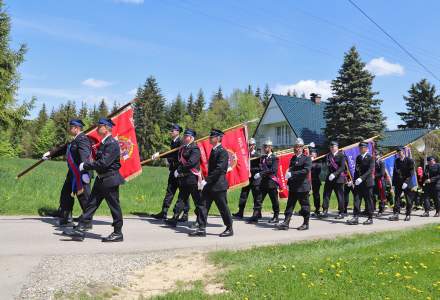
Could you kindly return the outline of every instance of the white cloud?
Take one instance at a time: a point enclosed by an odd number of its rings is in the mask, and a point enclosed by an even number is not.
[[[273,89],[274,93],[285,94],[290,90],[292,93],[294,89],[299,96],[303,93],[309,98],[310,93],[316,93],[321,94],[322,98],[326,99],[332,96],[331,87],[331,81],[327,80],[301,80],[297,82],[292,84],[277,84]]]
[[[107,87],[113,84],[113,83],[103,80],[96,79],[92,78],[85,79],[87,80],[82,81],[82,85],[89,87],[96,88],[102,88]]]
[[[402,65],[395,63],[388,62],[384,57],[380,57],[378,58],[374,58],[367,63],[365,69],[378,76],[397,75],[401,76],[405,73],[404,68]]]
[[[143,4],[144,2],[144,0],[114,0],[114,2],[119,3],[135,4]]]

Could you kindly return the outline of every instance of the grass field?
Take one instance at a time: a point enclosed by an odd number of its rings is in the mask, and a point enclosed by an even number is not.
[[[332,240],[322,240],[278,246],[260,247],[249,250],[213,252],[210,256],[212,262],[227,271],[217,279],[223,283],[228,292],[214,296],[205,295],[201,284],[196,284],[192,290],[174,292],[158,298],[161,299],[332,299],[440,299],[440,225],[430,225],[421,228],[399,232],[390,232],[366,235],[360,235],[350,238],[340,238]]]

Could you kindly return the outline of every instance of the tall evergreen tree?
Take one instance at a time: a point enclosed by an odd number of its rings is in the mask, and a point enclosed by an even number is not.
[[[287,96],[292,96],[292,95],[290,88],[287,92]]]
[[[193,120],[194,118],[194,98],[191,92],[190,94],[187,101],[186,108],[187,113]]]
[[[440,127],[440,96],[436,95],[436,90],[435,86],[430,84],[427,79],[423,79],[414,85],[413,83],[408,91],[408,96],[403,97],[406,103],[406,112],[401,112],[397,113],[406,124],[398,125],[399,128],[421,128],[434,129]]]
[[[45,103],[44,102],[38,114],[38,116],[36,120],[35,129],[36,129],[36,133],[38,133],[48,120],[49,118],[46,107]]]
[[[261,88],[257,87],[255,93],[255,97],[257,97],[261,102],[261,95],[262,97],[261,93],[260,89]]]
[[[111,108],[111,113],[115,113],[119,108],[119,105],[116,100],[113,102],[112,110]]]
[[[385,119],[380,109],[380,105],[383,101],[374,97],[379,93],[372,91],[372,84],[374,77],[371,73],[365,70],[365,65],[361,60],[358,51],[353,46],[345,55],[343,64],[339,71],[336,79],[332,81],[331,86],[334,96],[329,98],[324,113],[326,124],[325,133],[329,141],[336,140],[343,146],[364,140],[373,136],[379,135],[385,127],[384,121]]]
[[[296,90],[294,89],[293,88],[292,96],[297,98],[298,96],[298,94]]]
[[[184,118],[186,112],[185,111],[186,109],[185,104],[180,94],[178,94],[176,98],[172,103],[170,106],[168,113],[168,118],[167,118],[169,123],[176,123],[180,124]]]
[[[53,120],[48,120],[44,125],[38,134],[33,145],[33,149],[34,155],[35,157],[39,157],[54,146],[56,137],[56,131],[55,124]]]
[[[216,101],[220,101],[225,99],[224,98],[223,92],[221,86],[220,86],[216,92],[214,94],[209,105],[209,109],[212,109]]]
[[[200,118],[199,117],[203,111],[204,109],[205,103],[204,94],[202,89],[199,89],[196,100],[194,104],[193,111],[193,120],[196,121]]]
[[[252,86],[249,84],[246,91],[247,94],[253,94]]]
[[[107,117],[109,114],[109,110],[106,103],[104,99],[102,99],[99,104],[98,108],[98,112],[100,119],[101,117],[103,118]]]
[[[161,93],[156,80],[152,75],[146,81],[143,86],[138,89],[137,96],[137,100],[134,104],[134,118],[136,126],[136,131],[137,139],[140,150],[141,157],[145,158],[149,157],[155,152],[163,150],[166,131],[165,104],[165,100]]]
[[[266,107],[269,103],[271,95],[271,91],[270,91],[268,83],[267,85],[266,83],[265,88],[263,92],[262,103],[263,107]]]
[[[78,116],[79,118],[84,121],[88,116],[89,111],[88,110],[87,103],[83,101],[81,104],[80,111],[79,109]]]
[[[69,141],[70,137],[68,132],[69,128],[69,121],[72,119],[77,117],[75,105],[74,101],[68,101],[67,103],[60,106],[59,110],[55,112],[53,120],[55,129],[55,136],[54,140],[57,145],[65,143]]]
[[[99,112],[96,106],[96,104],[94,104],[92,108],[89,112],[89,117],[92,123],[96,123],[99,120],[100,116]]]

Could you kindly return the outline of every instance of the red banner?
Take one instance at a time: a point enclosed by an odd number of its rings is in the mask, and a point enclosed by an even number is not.
[[[293,157],[293,153],[286,153],[288,154],[284,154],[277,156],[279,161],[277,175],[278,180],[280,185],[278,190],[280,199],[287,199],[288,197],[288,193],[287,180],[285,179],[285,175],[289,168],[291,158]]]
[[[242,127],[226,131],[222,141],[223,147],[227,150],[229,155],[228,170],[226,176],[226,178],[229,184],[229,189],[245,186],[249,183],[250,169],[250,164],[248,146],[247,125],[240,126]],[[208,172],[208,162],[212,147],[208,139],[198,142],[198,145],[201,151],[201,170],[204,178],[206,177]]]
[[[121,154],[120,155],[121,167],[119,171],[126,181],[128,181],[138,175],[143,171],[140,163],[140,159],[133,117],[133,110],[131,105],[120,113],[112,118],[112,120],[115,124],[112,129],[112,136],[119,141],[120,150]],[[98,134],[96,129],[95,129],[87,134],[90,139],[94,141],[93,149],[95,153],[101,142],[101,138]]]

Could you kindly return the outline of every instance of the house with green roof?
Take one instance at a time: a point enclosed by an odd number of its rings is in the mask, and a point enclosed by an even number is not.
[[[273,94],[257,126],[254,135],[259,148],[267,140],[271,140],[275,149],[281,149],[290,148],[297,137],[301,137],[307,145],[313,141],[319,149],[325,148],[327,141],[324,131],[325,126],[324,111],[326,106],[326,102],[321,101],[321,95],[312,93],[310,99]],[[406,145],[426,135],[430,131],[427,129],[402,129],[398,130],[385,131],[382,139],[378,143],[381,148],[392,148],[396,146]]]

